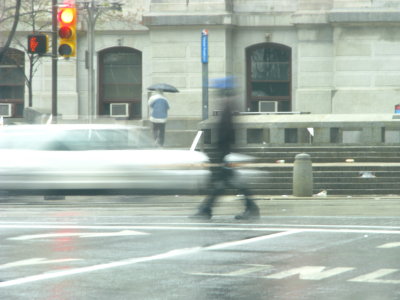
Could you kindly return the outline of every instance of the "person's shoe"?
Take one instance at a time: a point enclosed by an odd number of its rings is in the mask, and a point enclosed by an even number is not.
[[[235,219],[240,220],[253,220],[258,219],[260,218],[260,214],[259,209],[257,206],[252,206],[254,207],[246,208],[246,209],[243,213],[235,216]]]
[[[202,208],[198,210],[198,212],[193,215],[190,216],[191,219],[196,219],[207,220],[211,219],[212,215],[211,210],[210,208]]]

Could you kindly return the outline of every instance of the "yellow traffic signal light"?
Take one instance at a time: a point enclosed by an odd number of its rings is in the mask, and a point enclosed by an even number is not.
[[[58,17],[59,28],[58,32],[59,40],[59,45],[58,52],[61,56],[66,57],[74,57],[76,54],[76,49],[77,41],[76,32],[77,16],[76,7],[72,6],[67,6],[59,8]]]

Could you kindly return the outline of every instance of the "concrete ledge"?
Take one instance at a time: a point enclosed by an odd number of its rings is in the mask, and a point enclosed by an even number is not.
[[[383,10],[379,11],[375,10],[366,10],[364,11],[332,11],[328,13],[328,21],[331,23],[373,23],[380,22],[385,23],[396,22],[400,22],[400,13],[395,10]]]
[[[266,145],[271,146],[278,145],[282,146],[309,145],[319,146],[328,145],[361,145],[365,146],[382,145],[400,145],[400,119],[394,119],[392,114],[331,114],[325,115],[309,114],[285,115],[262,114],[258,115],[238,115],[233,118],[235,133],[235,147],[260,146]],[[200,123],[199,129],[204,130],[207,138],[204,142],[205,146],[214,144],[217,138],[215,128],[216,124],[220,120],[216,117],[212,117],[208,120]]]

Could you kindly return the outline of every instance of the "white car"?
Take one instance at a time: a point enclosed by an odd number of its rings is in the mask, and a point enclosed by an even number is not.
[[[205,188],[210,175],[208,168],[209,158],[202,152],[186,150],[166,150],[156,147],[151,139],[144,132],[143,128],[130,126],[85,124],[54,124],[50,125],[19,125],[0,127],[0,192],[27,194],[37,193],[45,194],[131,193],[197,193]]]

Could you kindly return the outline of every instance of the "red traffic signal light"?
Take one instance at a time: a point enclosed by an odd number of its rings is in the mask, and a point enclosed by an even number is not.
[[[68,39],[72,37],[73,33],[71,28],[67,26],[64,26],[59,29],[59,37],[63,39]]]
[[[28,53],[41,55],[47,53],[48,49],[48,39],[47,35],[41,34],[30,34],[32,35],[28,35]]]
[[[76,34],[76,28],[77,18],[76,7],[70,6],[66,6],[68,7],[63,7],[59,9],[58,16],[59,28],[58,32],[59,40],[59,46],[58,51],[61,56],[68,57],[72,57],[76,55],[76,41],[77,43]]]

